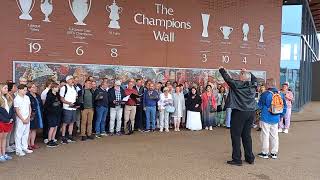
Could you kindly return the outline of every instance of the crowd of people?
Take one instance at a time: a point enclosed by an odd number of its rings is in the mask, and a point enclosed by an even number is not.
[[[205,88],[196,84],[179,84],[169,81],[164,84],[160,82],[155,83],[150,80],[131,79],[127,84],[115,79],[111,85],[107,79],[96,79],[90,75],[82,85],[77,78],[70,75],[58,83],[49,78],[45,84],[45,88],[41,93],[38,85],[22,77],[17,84],[11,81],[0,84],[0,162],[4,162],[13,158],[7,154],[15,152],[17,156],[24,156],[40,148],[36,143],[37,136],[42,128],[42,137],[47,147],[57,147],[59,143],[64,144],[76,142],[76,137],[79,133],[81,141],[91,140],[108,136],[130,135],[136,131],[147,133],[157,131],[164,132],[174,131],[178,133],[182,127],[193,131],[204,130],[212,131],[216,127],[224,127],[230,129],[233,148],[232,163],[227,163],[239,165],[241,159],[240,138],[244,144],[246,161],[252,163],[254,159],[250,133],[252,127],[257,127],[261,132],[263,147],[259,157],[267,158],[269,154],[269,136],[272,144],[271,156],[275,158],[278,151],[278,132],[288,133],[290,127],[291,109],[294,95],[288,90],[289,84],[284,83],[281,92],[276,89],[274,81],[267,81],[268,91],[263,84],[258,85],[256,78],[249,72],[250,77],[234,81],[222,66],[220,72],[227,84],[208,83]],[[279,94],[283,99],[283,111],[273,115],[270,110],[272,106],[274,94]],[[243,69],[241,73],[247,72]]]

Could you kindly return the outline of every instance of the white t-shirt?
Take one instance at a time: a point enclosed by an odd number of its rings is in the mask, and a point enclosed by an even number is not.
[[[15,108],[19,108],[21,115],[24,119],[28,117],[30,112],[29,113],[30,108],[30,104],[31,104],[29,97],[26,95],[23,96],[23,97],[19,95],[17,95],[14,100],[14,106]],[[18,117],[17,115],[17,119],[21,119]]]
[[[41,100],[44,102],[46,100],[47,94],[50,89],[48,88],[46,88],[41,94]]]
[[[74,87],[67,84],[67,85],[62,87],[60,90],[60,95],[62,98],[63,96],[65,100],[69,102],[74,103],[76,102],[77,96],[78,95],[76,89]],[[69,104],[67,104],[63,103],[63,109],[68,110],[76,110],[76,108],[71,108],[70,109]],[[67,92],[65,95],[65,87],[67,87]]]

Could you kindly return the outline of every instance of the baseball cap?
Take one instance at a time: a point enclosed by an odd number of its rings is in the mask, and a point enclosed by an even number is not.
[[[71,80],[69,79],[73,79],[73,76],[70,75],[66,77],[66,81]]]

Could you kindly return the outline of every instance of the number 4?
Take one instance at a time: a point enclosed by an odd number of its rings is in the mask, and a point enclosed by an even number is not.
[[[245,65],[247,62],[247,57],[243,57],[242,61]]]

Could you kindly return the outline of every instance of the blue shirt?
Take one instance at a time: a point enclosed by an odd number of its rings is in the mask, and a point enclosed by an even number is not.
[[[285,115],[287,107],[285,99],[284,94],[280,93],[281,96],[284,104],[283,114],[272,114],[269,110],[271,106],[272,98],[273,94],[269,91],[271,91],[274,93],[278,93],[279,91],[275,88],[270,88],[270,89],[261,94],[258,105],[261,110],[261,116],[260,120],[266,123],[271,124],[276,124],[279,122],[280,118],[281,117]]]
[[[144,94],[143,103],[144,101],[144,107],[152,107],[157,106],[157,103],[159,99],[159,95],[157,91],[153,90],[153,91],[146,90]]]

